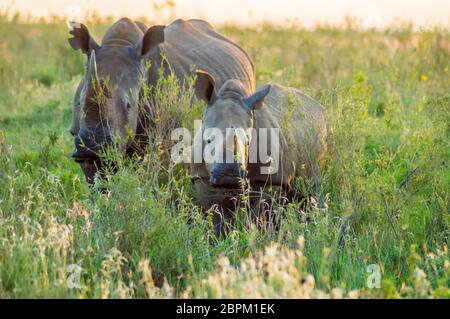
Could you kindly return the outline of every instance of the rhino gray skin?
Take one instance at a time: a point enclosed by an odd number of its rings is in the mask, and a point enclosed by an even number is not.
[[[206,128],[218,128],[224,136],[227,128],[242,128],[246,133],[244,140],[250,150],[257,145],[257,138],[251,134],[250,128],[261,129],[279,128],[279,160],[278,171],[272,174],[262,174],[260,169],[268,166],[267,162],[261,162],[259,157],[255,163],[249,163],[245,147],[239,147],[239,142],[235,142],[235,156],[245,160],[222,163],[215,161],[211,163],[194,163],[193,157],[191,167],[191,175],[199,177],[194,184],[203,207],[208,208],[215,204],[227,202],[227,198],[239,195],[239,183],[244,177],[248,179],[252,189],[263,189],[267,186],[279,186],[286,191],[290,190],[294,177],[300,176],[313,181],[318,175],[318,164],[328,149],[331,142],[331,131],[325,119],[322,106],[317,102],[297,89],[273,84],[266,85],[253,94],[248,90],[237,80],[229,80],[217,90],[214,77],[206,72],[199,71],[195,86],[198,97],[204,100],[208,105],[203,120],[203,128],[195,135],[194,146],[202,144],[203,150],[207,142],[211,143],[211,137],[203,133]],[[226,146],[226,142],[214,146],[215,154]],[[269,155],[276,156],[269,147]],[[266,145],[271,146],[270,139]],[[235,138],[228,135],[227,138]]]
[[[179,19],[164,28],[164,42],[150,50],[147,59],[153,62],[148,74],[148,84],[155,85],[159,78],[158,69],[161,64],[161,52],[163,53],[178,78],[182,79],[192,75],[192,70],[201,69],[210,73],[215,79],[218,85],[223,85],[228,79],[238,79],[246,89],[253,91],[255,88],[255,70],[253,62],[247,53],[240,47],[215,31],[210,24],[205,21],[196,19],[186,20]],[[169,65],[163,64],[167,73]]]
[[[172,70],[178,79],[185,79],[196,68],[202,68],[215,76],[217,83],[222,84],[227,80],[234,78],[239,79],[244,87],[250,91],[255,89],[255,74],[253,62],[244,50],[215,31],[207,22],[200,20],[177,20],[166,27],[157,25],[147,29],[144,24],[123,18],[112,25],[106,32],[100,45],[91,37],[87,28],[81,24],[70,32],[74,37],[68,40],[74,49],[81,49],[88,57],[86,73],[75,94],[71,132],[75,137],[75,150],[73,154],[74,159],[79,162],[89,183],[91,182],[100,165],[98,154],[102,147],[113,144],[113,136],[120,137],[119,141],[114,141],[114,145],[121,151],[131,153],[143,148],[138,145],[147,142],[143,137],[151,124],[151,103],[141,103],[141,80],[143,76],[151,88],[159,79],[159,68],[163,67],[165,75]],[[150,62],[151,67],[147,70],[143,68]],[[99,94],[103,99],[95,99]],[[139,108],[139,104],[146,104]]]

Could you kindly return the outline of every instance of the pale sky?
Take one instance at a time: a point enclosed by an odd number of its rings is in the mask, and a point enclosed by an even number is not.
[[[50,12],[65,16],[69,14],[79,16],[81,21],[87,12],[95,11],[102,15],[112,15],[116,17],[129,16],[129,17],[146,15],[157,23],[167,23],[170,18],[203,18],[214,24],[229,22],[248,24],[263,21],[269,21],[280,24],[284,24],[286,20],[295,21],[306,27],[310,27],[319,22],[327,22],[333,24],[341,23],[347,14],[359,18],[364,27],[383,27],[398,18],[402,20],[412,20],[417,28],[438,25],[450,26],[450,0],[306,0],[172,0],[176,3],[174,11],[165,10],[157,13],[152,5],[162,3],[166,0],[4,0],[0,0],[0,10],[7,8],[13,11],[19,11],[36,16],[47,16]]]

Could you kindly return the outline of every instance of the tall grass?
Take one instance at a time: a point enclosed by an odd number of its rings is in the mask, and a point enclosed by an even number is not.
[[[68,30],[62,21],[34,24],[2,18],[0,22],[0,164],[0,297],[285,297],[449,297],[449,265],[448,254],[450,170],[449,81],[450,35],[447,29],[412,32],[411,28],[363,31],[352,28],[321,27],[314,30],[281,30],[268,25],[252,28],[223,27],[220,31],[244,47],[256,61],[259,85],[271,81],[300,88],[323,104],[334,133],[335,150],[321,170],[320,192],[307,199],[306,205],[294,202],[281,209],[279,231],[263,231],[247,219],[245,208],[235,212],[239,222],[226,238],[218,241],[214,235],[210,217],[202,213],[195,201],[188,169],[168,163],[155,144],[151,144],[143,161],[119,162],[119,172],[97,183],[96,188],[106,187],[106,194],[88,188],[79,167],[70,157],[73,142],[68,130],[74,91],[84,69],[84,57],[67,45]],[[169,79],[161,83],[159,99],[169,105],[168,113],[161,111],[159,127],[163,128],[179,104],[187,104],[189,99],[178,96],[177,82]],[[369,289],[367,265],[378,264],[381,271],[381,288]],[[201,118],[202,106],[197,104],[194,109],[184,109],[182,119],[188,127],[194,118]],[[106,24],[90,24],[98,40]],[[74,268],[80,269],[79,283]]]

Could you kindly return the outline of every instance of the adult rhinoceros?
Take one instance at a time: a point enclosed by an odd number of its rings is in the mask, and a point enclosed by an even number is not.
[[[200,20],[177,20],[167,26],[153,26],[147,30],[144,25],[125,18],[115,23],[107,30],[99,46],[83,24],[71,31],[73,38],[68,40],[74,49],[81,49],[88,57],[86,73],[76,92],[71,133],[75,136],[75,150],[72,156],[81,166],[89,183],[100,167],[99,152],[104,146],[113,145],[123,152],[135,152],[135,143],[146,143],[140,137],[144,135],[151,120],[150,103],[145,103],[144,107],[140,107],[140,93],[142,89],[142,76],[151,89],[161,77],[160,67],[164,69],[163,75],[173,72],[178,79],[182,80],[191,75],[192,70],[199,68],[204,69],[214,76],[219,86],[232,78],[238,79],[247,90],[251,91],[255,90],[255,74],[253,62],[244,50],[215,31],[207,22]],[[188,81],[183,81],[184,85],[188,85]],[[114,136],[120,137],[113,141]],[[150,64],[150,69],[144,68]]]
[[[247,180],[252,189],[264,189],[268,186],[278,186],[289,193],[294,178],[299,176],[312,181],[317,177],[319,162],[326,152],[330,142],[331,132],[325,119],[322,106],[317,102],[297,89],[274,84],[266,85],[256,92],[248,90],[240,81],[235,79],[229,80],[222,85],[217,85],[214,76],[200,70],[195,84],[197,96],[205,101],[208,105],[203,118],[203,127],[196,135],[194,142],[194,153],[197,148],[201,148],[203,156],[199,163],[193,158],[191,166],[191,174],[197,177],[196,186],[200,202],[207,209],[216,203],[227,209],[219,212],[225,216],[214,219],[216,230],[223,231],[223,220],[233,218],[229,211],[231,199],[239,194],[243,180]]]

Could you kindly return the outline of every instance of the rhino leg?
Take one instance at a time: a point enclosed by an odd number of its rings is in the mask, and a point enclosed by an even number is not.
[[[215,205],[213,212],[212,219],[213,223],[213,227],[215,234],[218,239],[224,239],[231,229],[234,221],[233,211],[227,208],[220,205]]]
[[[280,226],[280,222],[282,215],[282,209],[288,201],[287,197],[281,193],[273,194],[268,194],[261,191],[259,192],[254,192],[252,195],[253,198],[251,208],[251,214],[252,220],[256,225],[258,230],[268,232],[274,231],[278,231]]]

